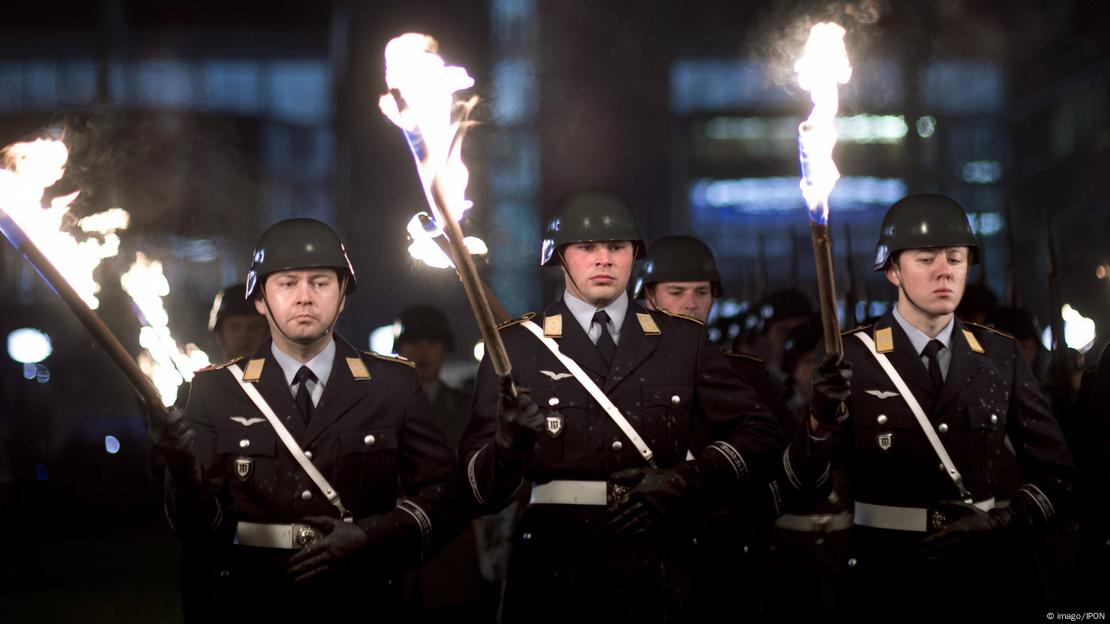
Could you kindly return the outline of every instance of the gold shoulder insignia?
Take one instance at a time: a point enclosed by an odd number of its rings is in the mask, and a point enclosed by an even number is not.
[[[866,330],[872,327],[872,324],[858,326],[852,329],[845,330],[841,332],[841,336],[845,336],[853,334],[860,331]]]
[[[973,333],[966,329],[962,329],[963,333],[970,347],[974,352],[979,353],[985,353],[985,351]]]
[[[224,369],[235,363],[239,362],[241,358],[237,359],[233,359],[222,363],[216,364],[211,364],[194,372],[195,374],[205,372],[220,370]]]
[[[359,380],[370,380],[372,378],[364,362],[361,357],[347,357],[345,360],[354,379]]]
[[[415,363],[401,356],[390,356],[371,351],[366,351],[364,353],[374,358],[379,360],[401,364],[414,368],[415,368]]]
[[[682,314],[676,313],[671,312],[663,308],[657,308],[657,311],[671,317],[684,319],[698,324],[704,326],[704,322],[694,317]]]
[[[876,351],[879,353],[888,353],[894,350],[893,332],[891,327],[885,327],[874,330],[874,340],[876,347]]]
[[[725,352],[725,356],[734,358],[750,360],[754,361],[758,363],[762,363],[763,359],[753,355],[745,353],[733,352]]]
[[[1006,332],[990,326],[972,322],[963,321],[964,324],[973,327],[991,332],[1009,339],[1014,340],[1014,336]]]
[[[661,335],[661,331],[651,315],[648,313],[637,313],[636,315],[640,325],[645,335]]]
[[[519,317],[503,321],[497,325],[497,329],[500,330],[530,320],[536,316],[534,312],[528,312]]]
[[[562,315],[560,314],[550,316],[545,316],[543,326],[545,337],[554,338],[562,338]]]

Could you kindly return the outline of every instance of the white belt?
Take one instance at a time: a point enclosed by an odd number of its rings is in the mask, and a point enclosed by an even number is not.
[[[321,537],[320,531],[312,526],[298,523],[288,524],[277,524],[259,523],[240,521],[237,527],[235,543],[246,546],[286,549],[300,549],[314,542]]]
[[[530,500],[530,504],[594,505],[607,506],[608,483],[604,481],[554,480],[549,482],[540,484],[533,484]]]
[[[854,524],[871,528],[919,532],[929,531],[931,522],[944,524],[956,518],[930,517],[930,510],[923,508],[890,506],[866,503],[857,501],[855,505]],[[982,511],[989,511],[995,507],[994,497],[973,504]],[[935,525],[931,528],[941,528]]]
[[[806,515],[794,514],[785,514],[774,520],[774,527],[781,529],[799,532],[808,532],[825,533],[844,530],[850,528],[853,523],[853,516],[851,512],[844,511],[833,514],[810,514]]]

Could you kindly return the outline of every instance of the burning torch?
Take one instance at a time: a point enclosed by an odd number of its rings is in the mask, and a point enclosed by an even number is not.
[[[800,86],[810,93],[813,104],[811,115],[799,125],[799,154],[802,172],[800,187],[807,204],[811,237],[814,250],[823,332],[827,353],[841,353],[840,329],[836,309],[836,297],[830,235],[828,225],[829,197],[839,177],[839,173],[832,158],[832,151],[837,139],[834,123],[838,108],[838,84],[846,84],[851,76],[851,68],[843,40],[845,29],[834,23],[818,23],[811,28],[804,55],[794,64]]]
[[[443,230],[450,248],[452,260],[459,275],[494,369],[506,387],[515,395],[510,376],[511,364],[499,334],[490,302],[465,243],[459,220],[470,204],[464,197],[469,175],[461,156],[462,141],[469,125],[468,115],[478,101],[476,96],[464,101],[456,101],[454,93],[473,87],[474,81],[462,67],[447,66],[437,53],[438,45],[434,39],[423,34],[409,33],[392,39],[385,48],[387,94],[380,97],[379,106],[384,114],[403,131],[412,152],[427,200],[437,223]]]

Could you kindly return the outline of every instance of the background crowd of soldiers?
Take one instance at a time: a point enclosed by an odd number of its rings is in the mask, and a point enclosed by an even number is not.
[[[501,328],[522,394],[512,400],[485,361],[474,379],[454,388],[441,379],[443,364],[456,347],[445,312],[423,304],[399,311],[394,351],[412,364],[435,423],[460,464],[460,490],[472,490],[473,520],[448,520],[459,525],[449,544],[425,544],[424,552],[442,549],[409,568],[399,592],[404,616],[417,621],[565,621],[584,605],[594,610],[582,617],[610,615],[621,621],[645,613],[650,621],[700,621],[726,614],[736,621],[846,620],[858,616],[862,591],[852,583],[879,583],[875,571],[859,565],[853,540],[853,484],[836,461],[830,474],[805,473],[828,465],[821,428],[842,426],[845,405],[859,421],[870,408],[857,400],[866,387],[846,389],[855,366],[857,386],[866,370],[823,353],[820,318],[804,292],[777,289],[735,316],[711,308],[725,294],[713,252],[695,237],[670,235],[648,245],[641,239],[632,208],[613,193],[574,194],[558,208],[563,227],[548,231],[545,261],[569,267],[567,248],[584,242],[628,241],[637,264],[632,285],[625,329],[608,315],[581,322],[602,355],[574,342],[576,309],[561,299],[536,318],[569,356],[632,417],[657,455],[661,468],[631,468],[637,453],[579,387],[569,392],[535,340],[521,328],[531,317],[518,318]],[[1096,606],[1108,552],[1105,502],[1096,495],[1105,476],[1104,432],[1083,423],[1103,421],[1110,406],[1110,368],[1080,357],[1054,361],[1040,343],[1037,317],[1024,309],[1002,306],[986,286],[970,284],[955,312],[970,348],[1018,371],[1002,408],[1036,435],[1004,443],[1007,452],[984,465],[994,505],[1004,509],[1035,475],[1048,474],[1063,494],[1033,485],[1030,497],[1041,510],[1061,504],[1030,532],[1029,551],[974,550],[986,574],[981,605],[951,598],[956,609],[1012,613],[1033,604]],[[262,282],[226,288],[216,299],[210,325],[231,360],[265,359],[266,326],[257,290],[275,270],[334,266],[352,289],[355,275],[344,252],[327,262],[297,258],[282,266],[251,264],[252,278]],[[609,517],[601,520],[567,503],[564,485],[576,462],[584,480],[614,472],[609,487],[625,478],[648,512],[609,493]],[[668,347],[644,347],[645,364],[628,355],[634,341],[685,333],[705,337],[716,353],[685,352],[701,340]],[[186,603],[208,599],[210,588],[192,582],[207,562],[187,555],[182,562]],[[701,372],[692,391],[668,384],[668,366],[683,369],[687,361]],[[967,228],[966,237],[894,248],[969,247],[971,264],[977,251]],[[671,407],[662,433],[650,429],[654,394]],[[861,321],[864,334],[892,324],[889,310]],[[740,396],[742,419],[724,419],[728,393]],[[959,414],[971,414],[982,393],[959,394]],[[1078,485],[1071,482],[1061,428],[1079,469]],[[965,576],[935,579],[917,592],[971,580]],[[574,414],[579,406],[598,420],[585,432]],[[304,225],[265,236],[294,239],[305,234]],[[1040,419],[1040,396],[1050,398],[1051,422]],[[620,340],[620,351],[606,353],[607,331]],[[1025,362],[1005,362],[1011,340]],[[568,291],[587,292],[567,268]],[[1039,388],[1025,388],[1021,371],[1032,371]],[[890,595],[873,595],[875,605],[897,605]],[[821,407],[837,397],[842,406],[823,416]],[[410,476],[411,486],[428,488],[426,475]],[[640,568],[669,569],[658,579]],[[990,604],[1021,595],[1023,604]],[[928,532],[945,534],[951,518]],[[640,382],[619,386],[634,370]],[[918,596],[923,602],[951,600],[942,596]],[[889,436],[877,446],[885,453],[892,447]],[[609,532],[599,539],[598,522],[606,522]],[[937,204],[932,214],[943,215],[949,204]],[[666,596],[643,595],[655,588],[664,588]],[[970,484],[980,468],[965,469]],[[615,576],[628,584],[605,586]],[[381,363],[363,354],[364,366]],[[956,221],[968,225],[959,206]],[[861,566],[861,575],[842,574]],[[889,270],[888,257],[876,270]]]

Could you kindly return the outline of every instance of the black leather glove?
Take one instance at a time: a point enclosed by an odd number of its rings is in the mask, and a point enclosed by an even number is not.
[[[969,504],[961,502],[945,502],[938,505],[934,512],[955,520],[943,528],[923,539],[916,545],[914,553],[916,559],[925,562],[940,562],[960,553],[964,553],[973,548],[987,547],[1001,543],[1011,534],[1016,526],[1014,510],[1007,508],[1001,508],[983,511]]]
[[[840,354],[830,353],[825,355],[819,367],[815,369],[812,375],[813,392],[811,402],[811,414],[817,422],[826,427],[832,427],[843,422],[847,417],[846,405],[851,393],[852,372],[850,363]]]
[[[369,540],[366,532],[356,524],[327,516],[312,516],[304,518],[303,522],[323,532],[324,536],[300,550],[291,557],[286,572],[298,583],[303,583],[346,563],[354,556],[367,547]]]
[[[191,443],[194,435],[186,419],[184,410],[174,407],[167,409],[160,407],[146,409],[148,435],[156,449],[167,456],[174,455],[191,454]]]
[[[689,489],[689,481],[678,469],[632,468],[612,474],[611,481],[618,487],[631,487],[627,495],[610,507],[607,528],[612,535],[642,535],[650,533],[671,519],[681,510]]]
[[[529,389],[517,388],[517,395],[514,399],[503,386],[501,396],[495,441],[498,448],[516,458],[527,458],[532,454],[538,434],[542,431],[545,419],[531,399]]]

